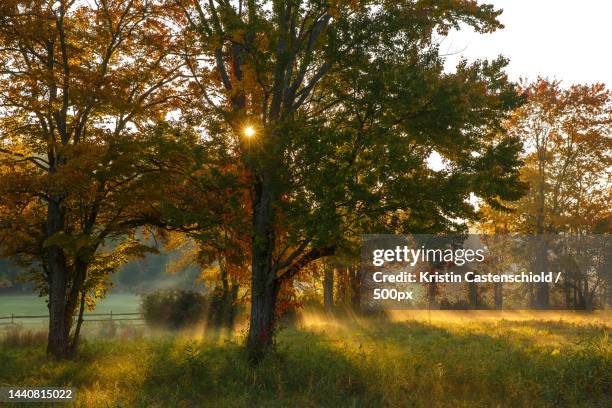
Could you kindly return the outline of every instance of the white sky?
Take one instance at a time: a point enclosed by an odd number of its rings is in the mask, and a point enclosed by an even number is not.
[[[517,80],[521,77],[533,80],[539,75],[560,80],[566,85],[573,83],[583,83],[603,82],[612,87],[612,0],[487,0],[478,2],[492,4],[498,9],[503,9],[500,19],[505,28],[490,34],[478,34],[469,29],[454,32],[442,42],[441,53],[458,53],[447,58],[447,69],[451,69],[462,56],[470,60],[481,58],[491,59],[501,54],[509,58],[510,62],[507,71],[511,80]]]
[[[511,80],[517,81],[521,78],[533,80],[540,76],[561,80],[563,84],[604,82],[610,89],[612,85],[612,0],[485,0],[478,2],[493,4],[496,9],[504,9],[499,21],[506,27],[491,34],[479,34],[468,28],[453,32],[441,43],[441,52],[447,54],[446,69],[452,71],[459,59],[465,58],[469,61],[477,59],[492,59],[501,54],[511,59],[506,70]],[[439,154],[435,152],[429,157],[428,166],[436,171],[445,167]],[[469,202],[476,203],[476,198],[472,196]]]

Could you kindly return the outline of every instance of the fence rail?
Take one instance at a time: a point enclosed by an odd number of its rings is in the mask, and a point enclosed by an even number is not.
[[[144,320],[144,316],[142,312],[116,313],[111,312],[109,313],[88,313],[83,315],[83,322],[121,321],[133,321]],[[39,319],[44,318],[48,319],[50,315],[17,315],[12,313],[10,316],[0,316],[0,325],[9,325],[16,324],[14,320],[21,319]],[[105,319],[101,318],[89,319],[86,317],[102,317],[105,316],[110,317]],[[137,317],[123,317],[125,316],[139,316]]]

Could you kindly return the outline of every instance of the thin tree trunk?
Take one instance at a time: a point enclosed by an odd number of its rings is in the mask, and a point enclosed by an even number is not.
[[[334,294],[333,292],[334,288],[334,275],[335,269],[328,266],[326,266],[324,280],[323,284],[324,294],[324,308],[327,313],[332,313],[333,311],[334,302],[333,298]]]
[[[74,334],[72,339],[71,350],[71,356],[74,358],[76,355],[78,347],[78,343],[80,338],[80,333],[83,320],[83,316],[84,312],[86,295],[85,290],[81,290],[79,312]]]
[[[360,296],[361,286],[361,276],[358,268],[354,265],[352,265],[349,270],[349,274],[351,291],[351,307],[354,312],[360,310],[361,302]]]
[[[477,309],[479,305],[478,292],[477,286],[476,283],[472,282],[467,282],[468,288],[468,296],[469,304],[471,309]]]
[[[89,264],[77,258],[74,268],[75,274],[72,283],[70,294],[67,301],[66,314],[67,315],[69,324],[67,328],[69,334],[72,323],[72,317],[76,310],[76,305],[80,297],[79,313],[75,330],[70,348],[70,353],[73,358],[76,354],[78,344],[83,313],[84,311],[86,294],[84,288],[88,268]]]
[[[498,310],[502,310],[503,308],[503,284],[500,282],[498,282],[494,284],[494,297],[495,309]]]
[[[544,272],[548,272],[549,265],[548,260],[548,247],[545,236],[541,235],[535,239],[537,239],[536,246],[536,251],[534,272],[537,273]],[[535,283],[534,306],[537,309],[548,309],[550,304],[549,297],[549,286],[547,282],[539,282]]]
[[[564,288],[565,306],[567,310],[571,310],[571,297],[570,286],[569,281],[567,277],[567,270],[566,272],[566,276],[564,280]]]
[[[584,276],[584,309],[587,310],[591,310],[592,308],[592,304],[590,291],[589,286],[588,276]]]
[[[235,317],[236,303],[239,287],[239,285],[235,279],[230,280],[224,259],[220,261],[220,266],[222,289],[219,300],[217,298],[218,306],[213,305],[212,312],[214,313],[213,320],[215,327],[224,327],[230,329],[234,328],[233,327]]]
[[[428,309],[432,309],[431,308],[436,306],[437,284],[438,283],[433,282],[429,282],[431,283],[426,284],[427,290],[427,299]],[[432,274],[437,273],[435,269],[436,268],[430,267],[428,271]]]
[[[537,202],[536,215],[536,235],[535,273],[543,272],[547,272],[548,266],[548,251],[545,233],[546,193],[545,189],[546,181],[546,176],[545,167],[547,158],[545,145],[544,144],[538,148],[539,170],[539,181]],[[535,290],[533,304],[536,309],[549,309],[549,290],[548,283],[545,282],[535,283]]]
[[[574,310],[578,310],[579,306],[578,293],[576,284],[576,280],[574,280],[573,291],[573,308]]]
[[[227,307],[227,313],[225,321],[227,328],[233,329],[237,312],[237,305],[236,303],[238,298],[239,286],[237,282],[233,281],[229,295]]]

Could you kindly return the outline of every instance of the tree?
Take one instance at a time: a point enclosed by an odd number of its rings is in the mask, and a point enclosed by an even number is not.
[[[488,206],[483,207],[485,229],[538,235],[543,237],[548,236],[555,241],[558,234],[586,235],[605,232],[610,219],[610,152],[612,145],[610,137],[610,125],[612,121],[612,106],[609,92],[603,84],[562,86],[559,82],[540,78],[532,84],[523,84],[522,88],[527,98],[527,103],[516,110],[507,126],[511,134],[522,139],[525,146],[524,158],[525,164],[521,171],[521,179],[530,186],[527,194],[515,203],[507,203],[510,212],[501,212]],[[572,288],[578,292],[573,300],[583,297],[582,293],[589,280],[593,281],[594,277],[584,273],[565,273],[564,290],[568,308]],[[535,307],[547,309],[550,305],[550,289],[546,283],[537,285],[532,303]],[[538,240],[535,268],[539,271],[549,269],[547,239]]]
[[[34,276],[42,293],[48,295],[49,319],[48,354],[66,358],[76,350],[83,307],[106,291],[108,274],[132,256],[140,256],[147,249],[129,237],[147,213],[146,204],[160,192],[166,169],[179,159],[168,150],[160,160],[159,151],[168,147],[153,131],[148,139],[138,135],[174,109],[182,60],[175,57],[170,26],[164,22],[163,10],[157,2],[145,0],[104,0],[92,4],[66,0],[54,1],[28,1],[8,0],[0,4],[0,99],[2,106],[0,121],[0,171],[0,221],[3,249],[7,254],[41,266]],[[79,304],[81,317],[72,335],[73,317]],[[113,248],[103,246],[107,240],[119,241]]]
[[[183,9],[187,63],[202,99],[192,107],[206,118],[207,136],[226,150],[246,169],[251,225],[251,316],[247,343],[252,357],[258,361],[273,344],[276,302],[281,287],[292,280],[301,269],[317,259],[333,254],[344,237],[372,226],[379,230],[422,232],[435,232],[458,228],[450,219],[475,217],[467,199],[471,192],[490,202],[519,197],[516,155],[521,145],[514,139],[505,137],[500,121],[521,102],[502,71],[507,61],[460,63],[455,73],[444,73],[436,38],[465,23],[479,32],[489,32],[501,27],[493,7],[466,0],[449,2],[415,1],[288,1],[242,2],[178,0]],[[435,173],[426,166],[427,158],[435,150],[448,160],[448,170]]]

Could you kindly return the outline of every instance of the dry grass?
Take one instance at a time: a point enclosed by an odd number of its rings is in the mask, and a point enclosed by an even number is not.
[[[28,347],[38,345],[44,345],[47,339],[47,332],[43,330],[35,330],[25,329],[21,326],[17,325],[10,325],[1,332],[0,339],[0,343],[3,347],[10,348]]]

